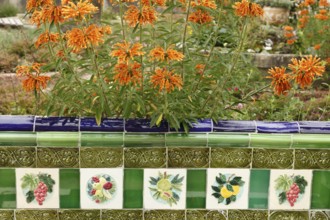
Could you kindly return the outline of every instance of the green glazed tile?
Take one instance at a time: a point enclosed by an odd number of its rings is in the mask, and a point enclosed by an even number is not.
[[[232,134],[220,133],[222,134],[216,133],[209,133],[208,136],[208,146],[211,147],[247,147],[249,146],[250,138],[248,134]]]
[[[42,168],[72,168],[79,167],[79,149],[77,148],[56,148],[50,147],[52,148],[44,147],[38,147],[37,150],[37,167]]]
[[[30,132],[0,132],[0,146],[36,146],[37,144],[37,142],[36,133]]]
[[[165,134],[155,133],[157,134],[151,133],[125,133],[124,136],[124,146],[127,147],[164,147],[165,145]]]
[[[326,211],[311,211],[310,214],[310,220],[329,220],[330,218],[330,211],[324,212]]]
[[[82,132],[81,135],[81,146],[87,146],[92,147],[96,146],[111,147],[122,147],[124,143],[123,140],[123,133],[111,133],[93,132]]]
[[[227,217],[227,211],[225,210],[211,210],[213,211],[209,211],[207,215],[207,220],[225,220],[227,219],[226,215]]]
[[[209,167],[209,148],[169,148],[168,151],[168,167],[181,168],[204,168]]]
[[[125,148],[124,151],[124,164],[125,168],[156,168],[165,167],[166,165],[166,149],[164,148]]]
[[[124,208],[142,208],[143,206],[143,169],[125,169],[124,172]]]
[[[37,210],[16,210],[15,212],[16,220],[51,220],[58,219],[58,214],[57,210],[47,210],[39,209]]]
[[[268,210],[228,210],[228,219],[233,220],[251,219],[252,220],[267,220],[268,218]]]
[[[80,206],[80,176],[79,169],[60,169],[60,207],[63,208],[79,208]]]
[[[272,211],[270,215],[269,220],[309,220],[308,211]]]
[[[186,220],[207,220],[207,216],[208,210],[187,210],[186,213]]]
[[[78,147],[79,141],[79,133],[77,132],[37,132],[37,144],[40,148],[40,146],[53,147],[59,146],[64,147]]]
[[[188,170],[187,173],[187,186],[186,203],[186,207],[189,208],[205,208],[206,198],[206,170]]]
[[[293,147],[296,148],[330,148],[330,135],[320,134],[294,134],[293,137]]]
[[[212,148],[211,151],[211,162],[210,166],[212,167],[231,168],[250,168],[251,164],[252,154],[252,149],[250,148]]]
[[[16,208],[16,187],[15,189],[16,184],[15,173],[15,169],[0,169],[0,191],[1,189],[0,196],[0,208],[3,209],[7,209]]]
[[[293,166],[293,150],[291,149],[266,149],[257,148],[253,149],[253,156],[252,167],[255,168],[265,168],[284,169],[291,169]]]
[[[330,175],[330,171],[313,171],[312,189],[311,208],[314,209],[330,209],[330,189],[329,185]]]
[[[79,209],[81,210],[60,210],[59,213],[59,220],[99,220],[101,217],[101,211],[99,210],[83,210]]]
[[[36,165],[36,152],[35,147],[0,147],[0,167],[35,167]]]
[[[292,138],[291,134],[250,134],[251,138],[250,147],[269,148],[287,148],[291,147],[292,143]]]
[[[102,210],[102,220],[143,220],[143,211],[141,210],[131,210],[125,209],[127,210]]]
[[[321,150],[309,149],[296,149],[295,152],[295,161],[294,168],[297,169],[330,169],[330,150],[325,149]]]
[[[122,166],[123,162],[123,148],[103,147],[81,147],[80,150],[80,167],[85,168],[102,168],[115,167]]]
[[[187,134],[183,133],[169,133],[167,134],[166,135],[166,146],[169,147],[206,147],[207,145],[207,134],[205,133],[191,133]]]
[[[270,171],[268,170],[251,170],[250,179],[249,203],[249,208],[254,209],[267,209],[268,207],[268,192],[270,177]]]
[[[183,210],[148,210],[150,211],[145,211],[144,216],[144,220],[180,220],[184,220],[185,218],[185,211]]]
[[[13,220],[14,218],[14,210],[0,210],[0,219],[3,220]]]

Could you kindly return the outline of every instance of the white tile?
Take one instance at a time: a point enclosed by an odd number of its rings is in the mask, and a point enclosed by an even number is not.
[[[269,201],[269,209],[276,210],[296,210],[309,209],[311,201],[311,192],[312,174],[312,170],[271,170],[270,181],[269,193],[268,197]],[[297,187],[299,188],[299,192],[296,192],[293,194],[298,196],[293,204],[290,204],[287,198],[287,192],[290,193],[290,187],[298,183]],[[282,201],[280,201],[280,195],[284,196],[283,197]],[[295,189],[292,190],[295,191]]]
[[[187,174],[186,169],[144,169],[144,191],[143,195],[144,207],[146,209],[186,209],[186,184]]]
[[[80,169],[80,204],[82,209],[121,209],[123,206],[123,168],[87,168],[85,169]]]
[[[41,209],[50,208],[59,208],[59,169],[43,168],[16,168],[16,192],[17,208],[43,208]],[[45,194],[46,191],[46,196],[43,197],[44,201],[38,202],[35,193]],[[39,190],[42,191],[44,192],[39,192]]]
[[[212,168],[207,170],[207,185],[206,208],[209,209],[248,209],[248,198],[250,178],[250,169],[230,169],[216,168]],[[220,177],[222,178],[220,181]]]

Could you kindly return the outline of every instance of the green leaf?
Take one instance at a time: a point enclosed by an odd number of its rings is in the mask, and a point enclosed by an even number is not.
[[[230,197],[231,201],[235,202],[236,200],[236,195],[233,195]]]
[[[21,179],[22,181],[21,186],[24,190],[24,188],[28,188],[29,190],[33,190],[37,187],[38,183],[38,179],[36,175],[32,174],[25,174]]]
[[[228,205],[232,202],[231,201],[230,197],[226,199],[226,205]]]
[[[245,181],[239,180],[238,183],[239,186],[243,186],[245,183]]]
[[[228,191],[234,192],[232,185],[228,184],[227,183],[226,187]]]
[[[220,198],[221,194],[220,196],[220,193],[213,193],[212,196],[214,196],[216,198]]]
[[[31,190],[27,192],[26,195],[26,199],[27,203],[33,202],[32,201],[35,199],[34,192]]]
[[[275,181],[276,185],[275,183],[275,189],[281,191],[285,191],[285,192],[289,190],[291,185],[292,185],[293,181],[291,177],[290,177],[286,174],[282,175],[280,175]]]
[[[299,187],[300,191],[301,194],[305,193],[305,189],[308,184],[306,180],[305,180],[303,176],[297,175],[299,176],[295,176],[294,179],[294,181],[297,185]]]
[[[283,192],[278,195],[279,200],[279,204],[281,204],[286,201],[286,192]]]
[[[224,197],[220,196],[218,199],[218,203],[222,203],[224,201]]]
[[[221,175],[220,173],[220,177],[216,177],[216,182],[220,184],[221,184],[221,185],[226,183],[226,179],[224,182],[223,179],[219,178],[221,177]]]
[[[220,188],[219,188],[215,186],[211,186],[214,191],[216,192],[220,192]]]
[[[222,184],[226,183],[227,180],[225,175],[223,175],[220,173],[219,172],[220,180],[220,184]]]
[[[180,199],[179,195],[177,193],[173,192],[172,191],[173,198],[177,201],[181,200]]]

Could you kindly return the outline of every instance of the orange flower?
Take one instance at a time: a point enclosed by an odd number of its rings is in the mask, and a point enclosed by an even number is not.
[[[328,20],[329,17],[327,15],[321,14],[316,14],[315,17],[316,19],[326,21],[324,20]]]
[[[115,65],[115,71],[116,75],[114,76],[114,80],[119,82],[119,84],[123,85],[127,85],[132,82],[135,85],[140,82],[140,81],[142,77],[141,69],[141,64],[138,63],[134,61],[134,63],[133,64],[129,63],[119,63]]]
[[[282,28],[286,31],[293,31],[294,30],[293,27],[289,26],[285,26]]]
[[[136,43],[132,45],[128,42],[124,41],[123,43],[117,43],[112,47],[117,48],[111,52],[111,56],[114,57],[118,57],[118,61],[119,63],[123,62],[127,62],[130,59],[134,59],[135,56],[141,56],[145,54],[146,53],[141,50],[143,48],[142,44],[138,43]]]
[[[53,5],[53,0],[28,0],[26,4],[26,9],[28,13],[38,9],[40,7],[46,6],[49,5]]]
[[[94,46],[98,46],[99,44],[104,42],[103,39],[103,29],[98,27],[97,25],[93,24],[89,26],[84,30],[86,39],[88,43]]]
[[[314,49],[317,50],[318,50],[322,47],[321,46],[320,44],[316,44],[315,46],[314,44]]]
[[[155,48],[150,51],[149,56],[151,57],[151,61],[152,60],[164,61],[165,59],[165,50],[161,47],[159,46]]]
[[[292,32],[285,32],[284,36],[287,38],[291,38],[295,36],[294,35]]]
[[[298,27],[302,29],[302,28],[306,27],[306,23],[307,24],[309,20],[309,16],[302,16],[302,17],[298,19],[299,23]]]
[[[328,7],[329,5],[328,1],[326,0],[320,0],[319,2],[319,6],[322,7]]]
[[[309,13],[308,9],[304,9],[300,11],[300,15],[308,15]]]
[[[63,50],[59,50],[56,55],[56,56],[60,58],[64,58],[65,54]]]
[[[280,94],[286,95],[291,88],[290,82],[290,78],[289,74],[286,74],[286,68],[284,67],[278,68],[280,67],[276,67],[268,70],[268,73],[271,75],[266,77],[266,78],[270,78],[272,79],[272,83],[271,84],[274,88],[274,93],[277,95],[282,95]]]
[[[47,31],[45,32],[39,36],[36,42],[35,43],[35,47],[38,48],[42,45],[48,43],[48,42],[57,43],[60,37],[58,33],[52,34],[54,33],[50,33]]]
[[[159,91],[161,92],[161,91],[165,90],[169,93],[175,89],[176,88],[178,88],[180,91],[182,88],[182,80],[180,76],[176,75],[175,75],[173,71],[169,71],[164,68],[162,69],[158,68],[155,70],[155,74],[152,76],[151,77],[151,83],[153,84],[154,88],[159,87]]]
[[[47,84],[47,83],[50,79],[50,77],[46,76],[40,76],[40,68],[42,64],[38,63],[33,63],[33,65],[31,67],[27,66],[18,66],[16,72],[18,76],[23,76],[27,77],[27,78],[23,80],[23,89],[27,92],[34,91],[38,91],[42,89],[40,88],[46,88]],[[31,71],[35,71],[36,72],[31,72]]]
[[[166,0],[141,0],[142,5],[148,6],[152,6],[156,4],[160,6],[165,6],[166,2]]]
[[[32,13],[30,20],[31,23],[37,25],[37,27],[39,27],[42,21],[42,11],[36,10]]]
[[[315,2],[315,0],[305,0],[303,4],[305,6],[313,5]]]
[[[172,60],[181,61],[184,57],[184,55],[176,50],[169,48],[165,51],[162,47],[156,47],[150,51],[149,55],[151,58],[151,60],[164,61],[164,60],[168,61]]]
[[[129,26],[134,27],[138,24],[142,25],[149,24],[153,24],[156,20],[157,18],[155,9],[152,7],[145,5],[142,8],[142,13],[136,6],[132,5],[131,5],[126,12],[124,17],[127,21],[129,25]]]
[[[204,11],[200,9],[198,9],[198,10],[190,14],[188,20],[195,23],[202,24],[211,22],[213,19],[212,15],[211,17],[210,14],[206,11]]]
[[[322,75],[325,70],[325,66],[320,62],[320,58],[315,57],[311,56],[306,57],[308,58],[303,58],[300,60],[298,60],[294,58],[291,60],[291,64],[289,64],[289,68],[291,69],[294,76],[294,78],[297,84],[299,84],[301,88],[307,87],[307,86],[311,85],[313,81],[316,76],[322,76]]]
[[[89,0],[84,1],[82,0],[81,0],[76,4],[71,1],[68,2],[68,4],[63,6],[62,13],[65,20],[72,18],[75,18],[80,20],[84,20],[86,19],[85,16],[96,12],[98,11],[98,8],[93,5]]]
[[[195,70],[196,69],[198,74],[202,75],[204,73],[205,65],[206,64],[198,64],[195,66]]]
[[[205,7],[215,9],[217,8],[217,6],[214,0],[199,0],[195,1],[192,1],[191,4],[192,7],[202,6]]]
[[[62,11],[62,10],[61,6],[44,6],[42,10],[42,18],[43,22],[47,22],[51,23],[54,22],[56,24],[60,22],[63,22]]]
[[[251,3],[246,0],[242,0],[242,2],[236,2],[233,7],[235,10],[235,14],[238,16],[242,17],[246,17],[248,16],[253,17],[262,16],[263,14],[263,10],[260,5],[259,5],[255,3]]]
[[[296,40],[294,39],[288,39],[287,42],[288,45],[290,45],[294,44]]]

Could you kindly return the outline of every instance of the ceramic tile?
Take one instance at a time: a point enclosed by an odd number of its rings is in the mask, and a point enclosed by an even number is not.
[[[289,148],[292,144],[292,138],[291,134],[250,134],[251,138],[250,146],[252,147],[265,148]]]
[[[36,116],[35,129],[35,131],[78,131],[79,129],[79,118],[69,117],[42,117]]]
[[[11,209],[16,208],[16,186],[15,188],[16,182],[15,173],[15,169],[2,169],[4,168],[0,169],[0,180],[1,178],[0,184],[0,211],[1,211],[1,209]],[[3,215],[7,214],[5,213],[5,211]],[[1,212],[0,213],[0,217],[1,216]]]
[[[151,120],[147,119],[129,119],[125,121],[125,130],[128,132],[168,132],[168,126],[167,122],[163,121],[161,122],[159,126],[156,126],[150,127],[150,124]]]
[[[38,132],[37,135],[37,144],[40,148],[40,146],[53,147],[57,146],[66,147],[77,147],[79,142],[79,133],[77,132]]]
[[[310,214],[310,218],[308,219],[313,220],[329,220],[330,218],[330,211],[311,211]]]
[[[125,169],[124,172],[124,208],[142,208],[143,206],[143,169]]]
[[[282,220],[286,219],[295,220],[309,220],[308,213],[307,211],[272,211],[270,215],[269,220]]]
[[[326,134],[330,134],[330,122],[328,121],[300,121],[299,123],[300,129],[300,133],[307,134],[315,133],[315,134],[319,133]]]
[[[124,151],[124,162],[125,168],[156,168],[165,167],[166,165],[166,149],[164,148],[125,148]]]
[[[79,169],[60,169],[60,208],[64,209],[69,208],[79,208],[80,206],[80,176]]]
[[[268,195],[270,176],[270,171],[268,170],[251,170],[250,180],[249,201],[249,208],[252,209],[267,209],[268,207]]]
[[[256,132],[256,123],[253,121],[236,121],[231,120],[227,121],[219,121],[213,125],[213,132],[248,132],[246,133]]]
[[[268,219],[268,210],[229,210],[228,213],[228,219],[239,220],[245,219],[258,220],[264,220]]]
[[[257,121],[257,129],[258,133],[299,133],[299,127],[297,122],[269,122]]]
[[[213,133],[209,133],[208,136],[208,146],[211,147],[249,147],[250,138],[248,134],[239,134]]]
[[[91,132],[81,132],[81,146],[87,146],[92,147],[96,146],[109,147],[122,147],[124,144],[124,134],[122,133],[111,133]]]
[[[179,147],[183,146],[188,147],[206,147],[207,145],[207,134],[205,133],[191,133],[187,134],[183,133],[170,133],[166,134],[166,146],[169,147]]]
[[[179,168],[205,168],[209,166],[209,149],[207,148],[169,148],[168,151],[168,167]]]
[[[190,127],[189,128],[189,132],[212,132],[212,120],[210,119],[201,119],[203,120],[199,120],[196,122],[192,122]],[[182,125],[178,130],[178,132],[185,132],[184,128]],[[170,128],[170,131],[175,132],[177,131],[173,128]]]
[[[102,210],[102,220],[143,220],[143,211],[141,210],[129,210],[125,209],[127,210]]]
[[[144,169],[144,183],[143,200],[145,209],[186,209],[186,189],[187,173],[185,169]]]
[[[207,176],[207,184],[206,207],[208,209],[248,209],[248,197],[249,189],[250,169],[230,169],[212,168],[208,169]]]
[[[80,169],[80,207],[83,209],[121,209],[123,206],[123,169],[119,168],[105,168],[101,169],[91,168]]]
[[[32,132],[33,131],[34,119],[36,117],[32,116],[20,116],[4,115],[0,115],[0,131],[28,131]]]
[[[37,146],[37,144],[36,133],[30,132],[0,132],[0,146]]]
[[[36,152],[35,147],[0,147],[0,167],[35,167],[36,165]]]
[[[310,208],[311,198],[312,170],[271,170],[270,180],[269,193],[268,200],[269,208],[273,210],[301,210]],[[291,199],[291,201],[288,200]]]
[[[51,220],[58,219],[58,214],[57,210],[16,210],[15,215],[15,219],[18,220]]]
[[[296,149],[295,152],[295,161],[294,168],[297,169],[330,169],[330,150],[325,150],[327,149],[322,150],[308,149]]]
[[[77,210],[60,210],[59,213],[59,220],[74,220],[72,219],[81,220],[99,220],[101,217],[101,211],[99,210],[84,210],[81,209]]]
[[[123,165],[123,149],[121,148],[99,147],[81,147],[80,150],[80,167],[85,168],[102,168],[119,167]]]
[[[251,164],[252,154],[252,149],[250,148],[212,148],[211,151],[211,162],[210,166],[214,168],[218,167],[225,168],[250,168]]]
[[[314,171],[313,174],[312,190],[311,207],[313,209],[330,209],[330,187],[329,183],[330,177],[330,171],[328,170],[326,171]]]
[[[283,169],[288,169],[293,168],[293,150],[289,149],[266,149],[257,148],[253,149],[253,156],[252,167],[255,168],[264,168]]]
[[[85,117],[80,119],[80,131],[95,131],[114,132],[124,132],[124,121],[123,119],[119,119],[103,118],[100,125],[97,125],[95,118]]]
[[[207,216],[208,210],[200,210],[192,209],[188,209],[186,212],[186,220],[207,220]]]
[[[206,170],[202,170],[191,169],[187,170],[187,191],[186,198],[187,208],[196,208],[205,209],[206,195]]]
[[[16,192],[17,208],[35,208],[39,209],[52,208],[59,208],[59,169],[44,169],[36,168],[38,169],[28,168],[17,168],[16,171]]]
[[[207,220],[226,220],[227,218],[227,211],[225,210],[212,210],[208,212],[207,216]]]
[[[147,133],[125,133],[124,138],[124,146],[127,147],[164,147],[165,145],[165,134],[155,133],[157,134]]]
[[[144,220],[181,220],[185,219],[185,211],[183,210],[148,210],[150,211],[145,211],[144,216]]]
[[[0,210],[0,219],[3,220],[13,220],[14,218],[14,210]]]
[[[330,144],[330,135],[320,134],[294,134],[293,137],[293,147],[298,148],[329,148]]]
[[[74,168],[79,167],[79,149],[77,148],[62,148],[40,147],[38,148],[37,149],[37,167],[46,168],[46,167],[63,168]]]

